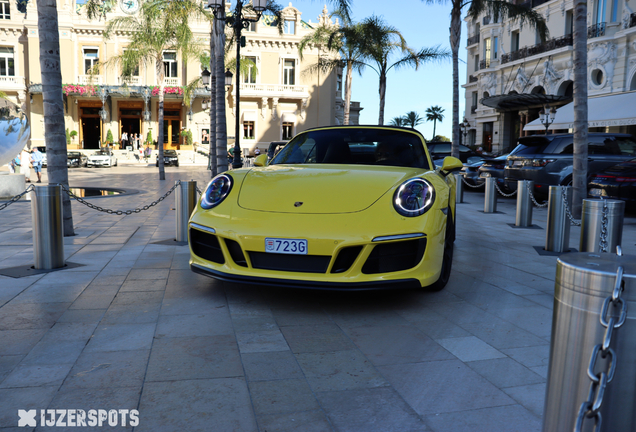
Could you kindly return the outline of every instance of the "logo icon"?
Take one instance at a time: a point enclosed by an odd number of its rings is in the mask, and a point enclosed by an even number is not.
[[[18,411],[19,419],[18,423],[18,427],[37,427],[37,422],[35,418],[38,411],[34,409],[32,410],[23,410],[19,409]]]
[[[295,202],[294,205],[295,207],[299,207],[303,205],[303,202]]]

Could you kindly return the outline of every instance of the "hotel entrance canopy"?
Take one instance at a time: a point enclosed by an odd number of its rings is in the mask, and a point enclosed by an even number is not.
[[[629,92],[591,98],[588,99],[588,127],[598,127],[617,126],[636,125],[636,92]],[[557,109],[554,122],[549,127],[550,130],[561,129],[573,129],[574,117],[573,102]],[[529,131],[545,131],[545,126],[537,119],[525,125],[524,130]]]

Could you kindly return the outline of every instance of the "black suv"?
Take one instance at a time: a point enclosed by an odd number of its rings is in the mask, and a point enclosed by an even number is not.
[[[518,180],[533,180],[535,184],[535,192],[544,195],[548,194],[550,185],[571,185],[572,181],[573,161],[573,134],[557,134],[553,135],[537,135],[519,138],[518,145],[508,156],[504,173],[506,184],[511,190],[516,190]],[[631,135],[625,134],[601,133],[589,133],[588,140],[588,174],[592,174],[616,164],[636,157],[636,141]]]
[[[426,145],[429,151],[432,160],[442,159],[448,156],[451,156],[451,142],[427,142]],[[459,159],[464,163],[468,163],[470,157],[481,156],[472,150],[468,147],[460,144],[459,147]]]

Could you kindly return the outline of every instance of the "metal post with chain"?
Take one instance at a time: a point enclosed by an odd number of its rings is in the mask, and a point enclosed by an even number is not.
[[[604,335],[602,343],[595,345],[592,352],[587,372],[591,382],[587,400],[581,404],[576,420],[574,432],[581,432],[586,419],[594,419],[595,431],[601,431],[602,417],[600,412],[606,387],[613,379],[617,363],[617,354],[610,346],[614,332],[625,323],[627,315],[627,302],[621,298],[624,287],[623,273],[624,269],[621,265],[617,271],[616,280],[612,294],[605,299],[602,306],[600,316],[600,324],[606,329]],[[610,356],[609,370],[596,373],[594,371],[599,356],[604,359]],[[613,316],[608,319],[608,312],[610,312],[610,304],[614,307],[620,307],[620,315],[618,319]],[[619,246],[617,250],[618,256],[622,254]]]
[[[496,181],[495,182],[495,187],[499,194],[500,194],[504,197],[511,197],[517,194],[517,192],[516,190],[513,192],[509,194],[504,193],[499,187]]]
[[[462,180],[463,184],[464,184],[469,187],[474,189],[481,188],[485,185],[484,184],[476,185],[472,185],[467,182],[465,178],[465,177],[462,176]]]
[[[607,248],[608,244],[607,239],[608,232],[607,228],[608,222],[608,211],[607,200],[603,199],[602,221],[600,235],[600,244],[599,244],[601,252],[607,252]]]
[[[563,203],[566,214],[572,225],[577,226],[581,226],[581,221],[579,220],[574,219],[574,218],[570,211],[569,204],[567,198],[566,189],[564,186],[561,190],[562,195],[563,199]]]
[[[529,195],[532,201],[535,206],[540,208],[544,208],[548,206],[548,202],[546,201],[545,203],[541,204],[536,200],[530,187],[530,182],[526,183],[526,187],[529,193]]]
[[[10,199],[9,201],[1,205],[0,206],[0,210],[2,210],[14,203],[17,202],[25,195],[29,192],[33,190],[34,190],[35,186],[32,184],[28,186],[26,190]]]

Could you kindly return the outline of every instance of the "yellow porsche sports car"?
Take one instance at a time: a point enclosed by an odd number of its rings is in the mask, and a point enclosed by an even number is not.
[[[462,168],[462,163],[456,158],[446,158],[442,168],[435,169],[426,148],[424,138],[414,129],[377,126],[336,126],[311,129],[297,135],[267,164],[267,155],[257,156],[254,168],[237,169],[218,175],[208,184],[189,221],[190,264],[192,271],[225,281],[280,286],[348,290],[408,287],[442,289],[447,283],[451,269],[455,231],[455,177],[449,173]]]

